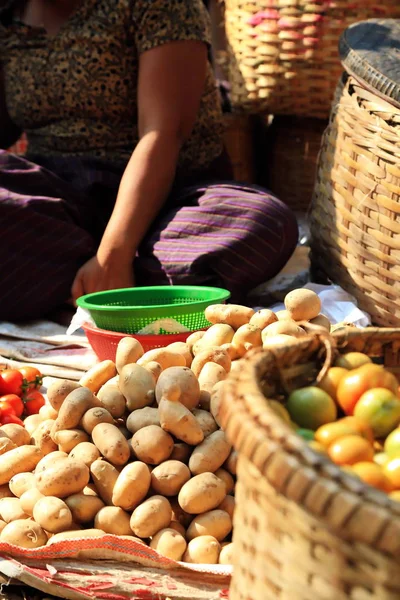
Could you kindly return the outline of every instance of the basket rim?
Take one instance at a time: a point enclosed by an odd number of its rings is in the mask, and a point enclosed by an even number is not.
[[[124,312],[139,312],[144,310],[154,312],[158,310],[164,310],[171,307],[176,308],[200,307],[205,303],[209,304],[210,302],[215,303],[229,299],[231,294],[228,289],[223,288],[203,286],[190,286],[186,285],[178,286],[146,286],[131,288],[123,288],[115,290],[109,290],[87,294],[80,297],[76,302],[79,307],[94,311],[123,313]],[[173,290],[174,292],[197,291],[204,293],[210,292],[216,295],[214,299],[208,299],[196,300],[171,304],[160,304],[123,306],[94,304],[89,301],[95,298],[105,298],[111,294],[116,294],[123,295],[128,292],[140,291],[145,293],[149,291],[156,292],[170,292]]]
[[[400,349],[400,328],[367,328],[308,335],[271,350],[254,349],[243,360],[242,368],[230,374],[223,389],[220,417],[222,426],[235,449],[254,465],[260,473],[278,493],[295,502],[315,517],[328,523],[329,527],[346,539],[355,542],[371,545],[376,549],[396,558],[400,557],[400,503],[391,499],[388,495],[357,478],[335,464],[326,456],[316,451],[268,406],[259,381],[266,364],[275,365],[285,353],[292,353],[294,365],[299,354],[316,353],[324,347],[328,338],[336,352],[353,340],[378,341],[390,343],[395,336]],[[289,483],[301,471],[302,482],[308,482],[299,498],[298,491],[289,488]],[[357,515],[372,523],[371,528],[361,527]],[[311,495],[320,499],[312,504]]]
[[[113,331],[100,328],[88,322],[84,322],[82,325],[82,329],[86,332],[87,331],[94,334],[100,334],[104,338],[111,338],[120,337],[121,339],[124,337],[130,337],[145,341],[150,341],[154,339],[165,339],[167,341],[177,336],[181,337],[188,336],[192,333],[199,331],[205,331],[206,329],[176,333],[166,334],[143,334],[133,333],[135,334]]]

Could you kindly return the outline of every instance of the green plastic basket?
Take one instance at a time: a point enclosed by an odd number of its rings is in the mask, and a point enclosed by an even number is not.
[[[158,319],[173,319],[190,331],[194,331],[208,327],[210,323],[205,319],[204,311],[207,306],[218,303],[224,303],[230,296],[230,291],[220,288],[193,286],[155,286],[153,287],[141,287],[99,292],[88,294],[79,298],[77,304],[88,311],[97,327],[111,331],[135,334]],[[178,327],[176,331],[159,330],[159,334],[176,333],[180,331]]]

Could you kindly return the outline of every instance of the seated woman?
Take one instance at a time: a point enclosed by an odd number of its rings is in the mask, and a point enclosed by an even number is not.
[[[16,320],[43,317],[57,306],[90,292],[139,285],[185,284],[216,285],[230,289],[233,301],[243,301],[248,290],[275,275],[289,259],[297,242],[297,224],[291,210],[263,189],[231,182],[232,172],[224,149],[220,103],[208,55],[210,45],[208,15],[201,0],[2,0],[0,19],[0,148],[9,148],[25,130],[28,140],[28,155],[23,158],[0,150],[0,319]]]

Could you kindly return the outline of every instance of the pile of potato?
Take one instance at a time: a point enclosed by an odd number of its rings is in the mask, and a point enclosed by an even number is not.
[[[231,540],[236,466],[236,455],[220,427],[219,413],[223,381],[249,349],[279,343],[291,336],[305,334],[295,321],[308,319],[328,327],[327,319],[319,314],[320,304],[318,296],[307,290],[297,290],[287,296],[285,315],[267,310],[256,311],[240,305],[212,305],[205,310],[206,318],[213,324],[208,330],[192,333],[185,343],[180,342],[146,352],[136,339],[126,337],[119,343],[115,362],[103,361],[86,373],[79,383],[58,379],[48,390],[48,403],[40,412],[25,419],[25,428],[11,423],[0,428],[0,540],[26,548],[36,548],[63,539],[86,536],[101,536],[106,533],[140,540],[166,557],[191,563],[231,564],[233,547]]]

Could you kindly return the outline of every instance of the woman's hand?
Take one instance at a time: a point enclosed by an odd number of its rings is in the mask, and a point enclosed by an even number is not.
[[[77,273],[71,291],[73,300],[75,303],[77,298],[85,294],[101,291],[115,289],[134,287],[135,283],[134,278],[133,265],[132,261],[115,264],[101,263],[96,255],[81,267]]]

